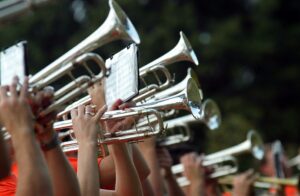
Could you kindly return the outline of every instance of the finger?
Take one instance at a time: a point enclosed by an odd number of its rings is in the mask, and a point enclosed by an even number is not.
[[[127,108],[134,107],[136,104],[133,102],[128,102],[124,103],[120,105],[119,104],[119,109],[123,110]]]
[[[42,108],[46,108],[53,103],[54,99],[54,95],[50,87],[48,87],[47,89],[46,87],[46,91],[45,88],[42,92],[41,90],[42,93],[41,98],[41,106]],[[49,90],[47,90],[48,88]]]
[[[54,93],[54,88],[51,86],[47,86],[42,90],[48,95],[52,95],[53,97]]]
[[[94,116],[95,115],[95,111],[94,107],[93,109],[91,105],[87,105],[86,107],[85,105],[85,115],[88,117]]]
[[[132,127],[133,124],[135,120],[136,119],[132,117],[129,117],[125,118],[122,122],[122,123],[124,127],[122,128],[126,129],[130,129],[128,128]]]
[[[22,88],[21,87],[20,97],[25,99],[26,98],[28,97],[28,92],[29,82],[29,78],[27,77],[25,77],[24,80]]]
[[[78,115],[78,110],[77,109],[73,109],[72,111],[71,109],[71,118],[73,119],[77,117]]]
[[[255,180],[260,176],[256,173],[254,173],[249,179],[249,180],[251,184],[255,182]]]
[[[78,115],[79,117],[84,116],[85,112],[85,106],[84,105],[80,105],[79,107],[78,105]]]
[[[14,76],[11,84],[9,88],[10,92],[12,98],[16,98],[17,96],[17,90],[16,89],[19,82],[19,78],[16,76]]]
[[[0,89],[0,98],[1,100],[5,98],[7,98],[7,94],[8,86],[1,86]]]
[[[95,120],[97,121],[101,120],[100,119],[107,110],[107,105],[103,105],[105,106],[101,106],[103,107],[99,109],[95,116]]]
[[[117,99],[114,103],[110,108],[109,110],[112,111],[110,110],[114,110],[118,109],[119,105],[121,105],[123,101],[121,99]]]
[[[248,169],[245,173],[246,178],[249,178],[247,179],[251,178],[254,174],[254,170],[252,169]]]
[[[118,122],[112,127],[111,132],[115,132],[121,130],[122,125],[123,127],[123,122],[121,121],[119,122]]]

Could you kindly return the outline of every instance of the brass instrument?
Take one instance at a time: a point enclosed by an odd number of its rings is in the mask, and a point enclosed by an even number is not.
[[[209,99],[206,99],[201,106],[201,118],[196,120],[195,119],[192,114],[184,116],[178,118],[165,121],[166,128],[167,128],[166,132],[168,132],[176,127],[179,127],[181,131],[180,134],[169,134],[171,135],[164,138],[163,138],[158,141],[158,145],[161,146],[168,146],[189,141],[191,136],[190,131],[188,124],[192,122],[199,122],[199,121],[205,124],[210,130],[214,130],[218,128],[220,126],[221,122],[221,115],[219,110],[216,104],[213,100]]]
[[[156,93],[152,96],[147,99],[146,101],[151,100],[160,99],[165,98],[171,96],[180,92],[184,89],[186,88],[186,84],[190,77],[191,78],[192,78],[198,86],[201,99],[202,101],[203,97],[203,94],[201,89],[200,88],[200,83],[197,76],[195,72],[192,68],[188,68],[186,77],[180,82],[177,84],[167,89]]]
[[[192,114],[184,116],[169,120],[164,122],[166,129],[167,136],[166,136],[162,138],[158,138],[158,145],[161,146],[169,146],[175,144],[182,143],[190,140],[190,135],[191,137],[190,130],[188,124],[192,122],[201,122],[205,124],[210,130],[214,130],[216,129],[220,126],[221,122],[221,115],[217,105],[216,104],[213,100],[209,99],[206,99],[201,105],[201,118],[200,118],[196,120]],[[150,123],[155,124],[156,122],[155,120],[151,118],[151,116],[146,119],[142,119],[142,121],[138,123],[140,124],[138,125],[147,125],[150,121]],[[175,127],[176,128],[180,128],[180,132],[174,132]]]
[[[219,159],[215,159],[214,161],[207,163],[206,164],[214,169],[214,173],[210,174],[209,178],[217,178],[229,175],[237,172],[238,170],[238,166],[236,158],[231,156],[226,156]],[[179,173],[177,173],[175,165],[174,167],[173,165],[172,170],[173,174],[176,174],[177,178],[176,179],[180,187],[182,187],[190,185],[190,181],[184,176],[183,175],[183,171]]]
[[[139,91],[139,95],[132,99],[136,102],[143,100],[151,96],[155,93],[165,89],[171,85],[173,80],[171,74],[165,66],[172,63],[185,60],[193,62],[198,66],[198,61],[193,51],[189,42],[183,32],[179,32],[181,37],[178,43],[171,51],[139,69],[140,74],[140,78],[147,86]],[[66,107],[64,111],[60,112],[57,116],[59,118],[69,113],[72,109],[76,108],[80,105],[87,105],[91,103],[91,99],[89,95],[88,95]],[[155,84],[147,84],[144,79],[148,74],[153,73],[156,77],[159,83],[163,83],[159,79],[156,74],[157,71],[161,71],[166,79],[164,83],[159,85]],[[198,86],[199,83],[197,78],[190,68],[190,70],[185,82],[184,83],[188,80],[188,76],[192,76]],[[177,94],[184,89],[184,88],[179,89],[181,90],[177,90]],[[202,93],[200,90],[200,95],[202,98]]]
[[[161,110],[174,109],[180,109],[187,110],[192,112],[194,117],[200,120],[203,114],[201,114],[201,104],[199,91],[197,90],[198,88],[196,84],[192,78],[189,79],[187,83],[186,89],[185,89],[180,93],[177,94],[172,97],[165,99],[158,100],[143,104],[138,105],[134,107],[128,108],[134,110],[141,111],[149,109]],[[147,124],[153,124],[153,122],[158,123],[157,119],[151,120],[152,116],[150,114],[149,120],[145,123]],[[140,127],[144,126],[145,124],[139,124]],[[61,127],[62,130],[65,127]],[[60,123],[64,124],[63,121]],[[71,122],[70,120],[67,122]]]
[[[104,134],[105,140],[99,142],[102,144],[107,144],[111,143],[129,141],[134,137],[133,139],[136,140],[137,136],[132,136],[131,134],[138,134],[138,139],[144,138],[147,136],[157,135],[159,133],[163,130],[163,122],[161,118],[160,114],[156,109],[160,110],[167,109],[182,109],[191,111],[198,118],[200,114],[200,97],[199,93],[198,88],[193,79],[190,79],[185,90],[178,94],[174,96],[167,99],[155,101],[156,102],[149,103],[129,108],[134,111],[128,111],[118,110],[105,113],[101,120],[114,120],[120,118],[124,118],[129,116],[142,115],[147,115],[156,116],[156,120],[158,124],[158,128],[159,132],[152,132],[152,128],[149,133],[149,127],[152,123],[148,123],[149,126],[141,126],[137,125],[136,127],[144,130],[141,136],[140,132],[135,129],[128,131],[120,131],[120,133],[108,134],[110,135]],[[55,130],[67,129],[72,127],[72,120],[65,120],[67,121],[56,122],[54,125]],[[77,141],[71,141],[63,144],[63,148],[66,144],[65,148],[69,148],[69,146],[77,145]],[[110,138],[114,136],[123,136],[123,134],[126,134],[125,138]],[[77,146],[73,147],[70,147],[72,150],[77,149]],[[128,136],[127,133],[130,133]]]
[[[300,168],[300,155],[298,155],[293,158],[289,160],[288,161],[288,167],[295,167],[296,166],[299,170]]]
[[[177,144],[184,143],[190,140],[191,138],[191,131],[187,123],[178,123],[175,125],[170,125],[168,121],[164,123],[168,126],[166,126],[166,136],[159,138],[156,139],[156,142],[157,146],[162,147],[168,147]],[[175,132],[177,131],[175,129],[179,130],[179,132]]]
[[[180,110],[186,110],[191,112],[195,119],[201,119],[201,95],[200,95],[198,87],[195,81],[191,78],[189,78],[189,79],[186,83],[186,88],[181,91],[181,92],[169,97],[163,99],[147,101],[146,103],[138,103],[136,107],[133,107],[133,109],[138,108],[150,109],[167,110],[173,109]]]
[[[150,127],[152,126],[144,127],[136,127],[133,129],[120,131],[113,133],[107,132],[100,134],[98,141],[99,145],[105,145],[117,143],[130,142],[134,142],[156,135],[161,134],[164,129],[162,120],[159,112],[152,109],[142,110],[133,110],[129,111],[119,110],[105,112],[105,114],[101,117],[100,121],[105,121],[121,119],[132,116],[149,115],[156,116],[158,123],[158,127]],[[73,140],[66,142],[61,143],[61,146],[64,152],[77,151],[79,146],[75,137]],[[55,122],[54,127],[55,130],[68,129],[72,128],[72,120],[65,120],[67,121]]]
[[[260,160],[264,157],[264,152],[263,143],[260,137],[255,131],[252,130],[248,132],[246,141],[234,146],[220,151],[209,155],[206,155],[203,160],[203,166],[210,166],[215,164],[215,162],[219,162],[219,160],[221,160],[225,157],[235,156],[243,153],[250,152],[256,159]],[[182,164],[177,164],[179,165],[172,166],[172,170],[173,174],[183,173],[184,169],[184,168]],[[211,174],[219,177],[218,173],[214,174],[216,173]]]
[[[174,48],[168,52],[152,62],[145,65],[139,69],[140,78],[146,87],[139,91],[139,95],[134,98],[132,101],[137,102],[141,101],[150,96],[169,87],[173,83],[173,79],[169,71],[166,66],[176,62],[185,61],[189,61],[197,65],[199,64],[196,56],[194,52],[190,43],[184,33],[180,30],[180,38],[178,42]],[[147,84],[145,77],[152,73],[154,75],[158,83],[159,84]],[[159,70],[164,76],[166,80],[164,83],[162,82],[157,74]]]
[[[129,40],[138,43],[140,42],[139,36],[131,22],[124,12],[114,0],[109,0],[110,10],[108,16],[102,25],[94,32],[84,40],[59,58],[31,77],[30,77],[29,81],[32,91],[36,91],[40,90],[51,83],[59,79],[63,76],[69,76],[72,80],[72,82],[55,92],[54,96],[55,102],[44,111],[43,111],[41,115],[45,115],[72,100],[82,94],[89,87],[103,78],[107,73],[105,63],[99,55],[89,52],[107,43],[118,39]],[[84,75],[77,78],[72,74],[72,70],[78,67],[82,67],[87,71],[88,75]],[[94,74],[87,64],[90,60],[99,65],[102,71],[98,74]]]
[[[278,186],[292,186],[299,187],[299,179],[297,178],[285,178],[267,177],[259,176],[252,185],[256,188],[265,188],[267,189]],[[230,176],[232,175],[228,176],[218,179],[218,183],[222,185],[232,185],[234,176]]]
[[[52,73],[57,71],[59,68],[64,66],[68,63],[73,61],[77,57],[87,52],[93,51],[95,49],[109,42],[119,39],[127,40],[132,41],[136,43],[140,43],[140,39],[133,25],[130,20],[125,13],[117,3],[113,0],[109,0],[109,4],[110,10],[108,15],[105,21],[100,27],[84,40],[49,65],[40,71],[30,78],[30,83],[33,84],[41,80],[48,75]]]

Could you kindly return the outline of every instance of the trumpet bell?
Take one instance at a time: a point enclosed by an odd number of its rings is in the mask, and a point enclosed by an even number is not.
[[[134,42],[138,44],[140,41],[138,34],[130,20],[125,13],[120,7],[114,0],[109,1],[110,10],[108,16],[102,25],[95,31],[85,39],[63,55],[43,69],[34,75],[29,80],[30,84],[34,84],[48,75],[56,71],[59,67],[63,67],[68,63],[73,61],[77,57],[87,52],[92,51],[101,46],[107,43],[118,39],[129,40]]]
[[[214,101],[210,99],[206,99],[202,105],[203,108],[201,112],[202,112],[203,120],[208,128],[211,130],[215,130],[215,129],[219,128],[219,127],[221,123],[221,114],[219,109],[217,105]]]
[[[249,142],[250,140],[252,144],[253,144],[251,148],[251,152],[254,157],[259,160],[262,160],[264,156],[264,149],[263,142],[260,136],[253,130],[249,131],[247,135],[247,139]]]
[[[180,32],[180,39],[178,44],[179,44],[184,47],[186,47],[182,50],[185,51],[185,60],[189,61],[195,64],[195,65],[199,65],[199,63],[195,53],[194,50],[193,50],[191,45],[185,34],[181,31]],[[180,43],[181,41],[182,43],[182,44]]]
[[[110,0],[109,2],[110,10],[111,10],[105,22],[106,23],[110,23],[111,26],[112,20],[116,20],[115,24],[116,24],[115,28],[113,28],[111,34],[110,32],[111,38],[113,40],[121,38],[128,41],[132,41],[137,44],[141,43],[140,42],[140,39],[138,34],[134,26],[126,14],[122,9],[114,0]]]
[[[140,73],[146,72],[149,69],[158,65],[167,65],[171,64],[175,62],[182,61],[189,61],[195,64],[196,65],[200,64],[199,63],[195,53],[193,50],[191,45],[184,33],[181,30],[180,33],[180,38],[176,46],[171,50],[162,56],[148,64],[140,68]]]
[[[191,112],[195,119],[201,119],[201,95],[200,95],[198,87],[195,81],[191,78],[188,81],[186,90],[185,91],[187,104]]]

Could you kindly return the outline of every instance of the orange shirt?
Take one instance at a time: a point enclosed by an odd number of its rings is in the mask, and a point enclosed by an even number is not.
[[[299,194],[298,195],[298,191],[297,187],[293,186],[285,186],[285,187],[284,191],[286,196],[298,196]]]
[[[0,181],[0,196],[14,196],[16,192],[17,182],[18,173],[18,169],[16,163],[13,163],[11,168],[11,175],[1,180]],[[73,169],[77,172],[77,158],[73,157],[68,157],[68,159]],[[98,164],[100,168],[100,165],[101,159],[99,157],[98,162]]]
[[[0,195],[3,196],[14,196],[16,192],[17,182],[17,178],[18,172],[16,164],[14,163],[11,168],[11,175],[1,180],[0,181]]]

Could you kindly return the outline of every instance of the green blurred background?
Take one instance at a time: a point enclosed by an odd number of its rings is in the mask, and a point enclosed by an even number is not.
[[[295,0],[200,0],[120,0],[118,2],[130,18],[139,33],[141,39],[140,50],[140,64],[144,65],[165,53],[175,46],[179,38],[179,31],[182,30],[188,37],[200,61],[200,65],[196,67],[189,63],[177,63],[170,67],[176,74],[176,80],[180,81],[186,74],[186,70],[190,65],[197,71],[205,97],[213,98],[219,104],[223,117],[223,122],[221,127],[218,131],[210,132],[203,126],[196,128],[196,142],[199,146],[199,151],[212,152],[236,144],[244,140],[249,129],[257,129],[267,143],[277,139],[281,140],[290,157],[295,155],[298,150],[300,123],[299,107],[300,73],[300,1]],[[109,11],[107,1],[103,0],[64,0],[46,4],[18,17],[0,22],[0,47],[5,48],[21,40],[28,40],[30,73],[33,74],[51,62],[74,46],[94,31],[105,19]],[[97,51],[103,58],[107,58],[124,47],[127,43],[115,42],[103,47]]]

